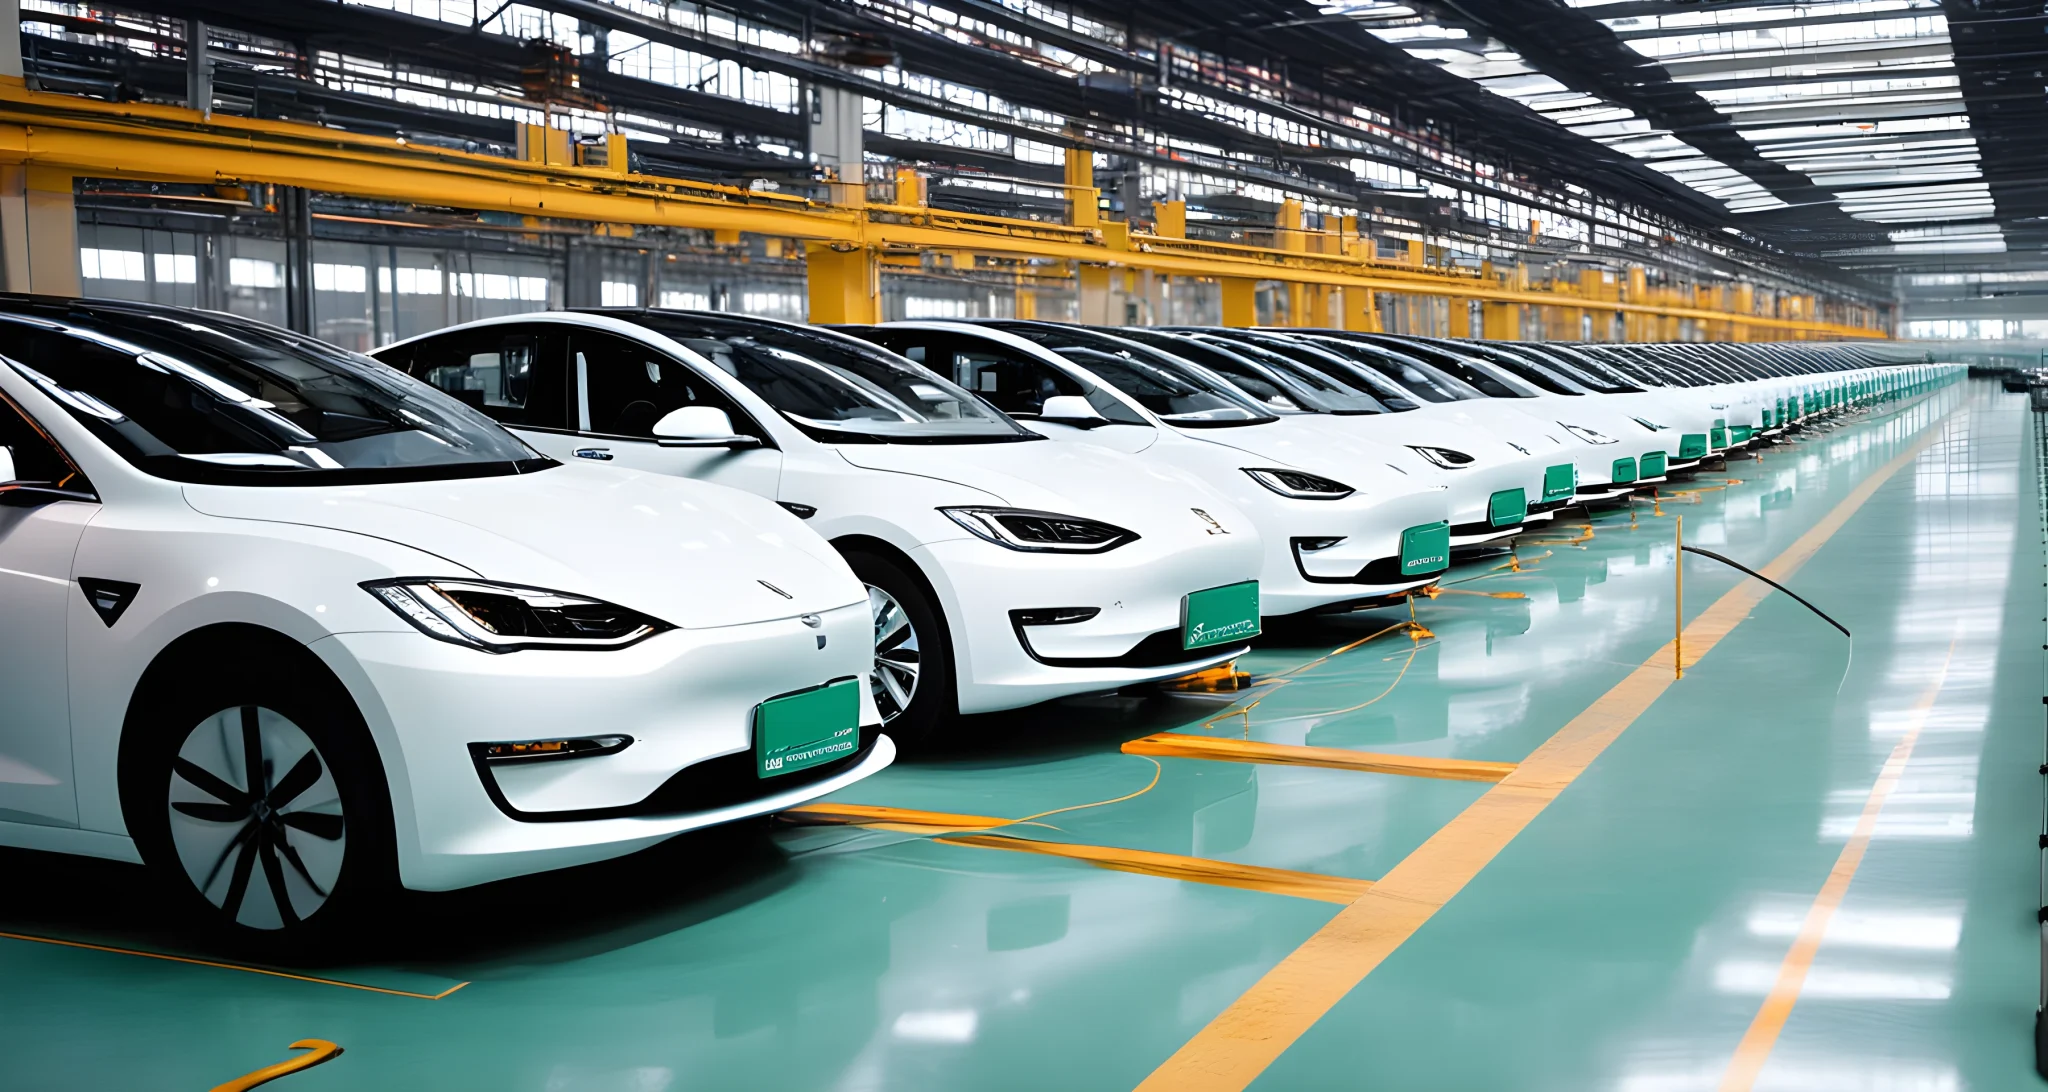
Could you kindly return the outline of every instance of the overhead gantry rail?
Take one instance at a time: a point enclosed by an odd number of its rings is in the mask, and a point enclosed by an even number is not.
[[[1450,307],[1450,334],[1521,337],[1524,313],[1577,330],[1580,315],[1621,316],[1630,340],[1674,339],[1683,319],[1716,340],[1873,338],[1889,336],[1873,308],[1852,307],[1855,324],[1821,321],[1814,297],[1780,297],[1787,314],[1759,314],[1747,286],[1682,290],[1649,287],[1639,268],[1617,283],[1595,273],[1576,282],[1532,287],[1523,271],[1460,270],[1428,266],[1417,241],[1402,260],[1381,259],[1350,222],[1335,232],[1303,229],[1297,203],[1286,206],[1273,248],[1187,239],[1182,209],[1162,205],[1155,233],[1132,232],[1124,222],[1101,219],[1086,155],[1069,157],[1069,223],[1057,223],[948,211],[924,205],[916,176],[902,171],[891,203],[869,203],[865,184],[832,185],[832,202],[628,171],[623,137],[610,137],[604,166],[580,165],[569,132],[528,126],[525,159],[510,159],[283,121],[201,114],[191,109],[34,92],[0,79],[0,164],[20,168],[32,209],[36,193],[69,195],[80,177],[227,186],[269,184],[350,197],[585,222],[757,234],[805,243],[814,322],[879,320],[879,268],[888,257],[932,253],[1058,263],[1086,289],[1092,277],[1116,269],[1216,280],[1222,285],[1223,319],[1229,325],[1253,325],[1258,282],[1286,285],[1292,314],[1323,313],[1339,299],[1345,326],[1373,330],[1379,323],[1373,294],[1482,303],[1482,320],[1472,324],[1469,307]]]

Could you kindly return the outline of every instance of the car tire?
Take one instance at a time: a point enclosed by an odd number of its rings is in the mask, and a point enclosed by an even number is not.
[[[897,562],[875,554],[848,552],[845,559],[867,588],[876,637],[876,665],[870,677],[871,691],[884,721],[884,729],[900,746],[913,747],[931,742],[957,713],[957,695],[953,660],[948,632],[925,584]]]
[[[389,795],[368,733],[347,693],[318,666],[252,650],[249,656],[209,656],[208,663],[233,666],[217,673],[188,671],[151,695],[131,731],[139,732],[124,756],[122,793],[125,816],[145,863],[176,909],[209,937],[241,953],[274,958],[331,953],[343,946],[349,924],[397,887]],[[263,784],[261,795],[249,791],[253,781]]]

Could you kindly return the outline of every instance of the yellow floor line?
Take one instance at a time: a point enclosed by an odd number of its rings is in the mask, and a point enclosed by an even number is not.
[[[1510,763],[1356,751],[1338,748],[1288,745],[1167,733],[1161,733],[1131,741],[1121,748],[1127,754],[1326,768],[1465,781],[1498,782],[1516,770],[1516,764]]]
[[[1408,856],[1237,999],[1137,1086],[1143,1092],[1240,1092],[1455,895],[1673,684],[1670,641],[1538,748],[1505,778]],[[1913,462],[1941,433],[1960,408],[1931,426],[1905,450],[1857,486],[1842,502],[1761,571],[1782,582],[1814,555],[1893,475]],[[1683,637],[1697,663],[1771,592],[1763,583],[1747,578],[1686,625]]]
[[[330,1041],[314,1039],[302,1039],[291,1044],[289,1049],[304,1050],[308,1052],[258,1070],[214,1087],[210,1092],[243,1092],[286,1076],[327,1062],[343,1053],[343,1048]]]
[[[1736,1049],[1719,1088],[1721,1092],[1750,1092],[1799,998],[1819,948],[1868,849],[1879,815],[1900,779],[1948,675],[1956,644],[1953,639],[1935,680],[1914,705],[1907,728],[1876,779],[1857,824],[1814,901],[1770,991]]]
[[[928,811],[913,809],[846,803],[810,803],[787,809],[781,815],[801,822],[854,825],[906,833],[929,834],[985,830],[1008,825],[1015,821],[1006,818]]]
[[[0,932],[0,938],[140,957],[241,972],[390,995],[428,1000],[440,1000],[470,984],[466,980],[438,994],[428,994],[367,985],[339,980],[307,976],[237,964],[204,960],[161,953],[101,945],[23,934]]]
[[[970,834],[936,838],[942,843],[1053,856],[1083,861],[1100,868],[1206,884],[1253,890],[1343,904],[1353,903],[1372,886],[1371,881],[1257,866],[1203,858],[1123,848],[1038,841],[991,834]]]

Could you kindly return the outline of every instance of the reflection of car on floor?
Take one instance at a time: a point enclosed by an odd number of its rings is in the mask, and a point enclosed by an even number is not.
[[[493,415],[541,450],[566,461],[591,460],[733,485],[776,501],[834,544],[869,588],[875,643],[874,697],[893,736],[922,740],[955,713],[987,712],[1178,676],[1228,661],[1258,632],[1259,530],[1226,499],[1183,472],[1089,445],[1050,442],[944,377],[862,340],[827,330],[715,313],[619,309],[488,319],[398,344],[377,355]]]
[[[871,661],[865,594],[839,557],[800,521],[762,500],[718,486],[548,459],[457,400],[357,355],[244,319],[144,305],[0,298],[0,616],[0,844],[145,862],[198,915],[254,943],[319,935],[387,884],[438,891],[625,854],[684,831],[779,810],[867,777],[895,754],[862,681]]]

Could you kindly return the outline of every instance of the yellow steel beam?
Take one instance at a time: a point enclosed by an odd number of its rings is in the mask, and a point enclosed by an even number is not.
[[[1631,290],[1628,300],[1588,299],[1569,286],[1560,291],[1538,290],[1462,274],[1342,254],[1268,248],[1127,232],[1124,224],[1060,224],[935,210],[921,205],[835,206],[794,197],[688,180],[625,174],[618,166],[586,167],[482,155],[290,122],[211,115],[177,107],[104,101],[34,92],[0,81],[0,163],[83,176],[219,184],[267,182],[350,196],[564,219],[759,234],[834,244],[833,250],[916,251],[943,249],[1025,258],[1054,258],[1235,282],[1265,280],[1508,304],[1571,307],[1672,320],[1737,321],[1751,331],[1810,337],[1884,337],[1882,330],[1814,321],[1811,297],[1802,298],[1798,319],[1757,316],[1649,301],[1647,291]]]

